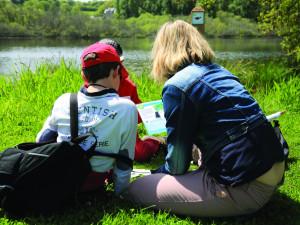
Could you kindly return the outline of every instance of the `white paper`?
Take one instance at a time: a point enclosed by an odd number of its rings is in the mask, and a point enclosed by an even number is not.
[[[166,121],[164,117],[163,105],[161,100],[155,100],[157,101],[152,101],[144,103],[138,104],[137,107],[138,110],[142,120],[144,124],[148,135],[159,134],[165,132],[166,132]]]
[[[131,173],[131,176],[132,178],[140,176],[146,176],[151,174],[150,170],[144,169],[133,169]]]

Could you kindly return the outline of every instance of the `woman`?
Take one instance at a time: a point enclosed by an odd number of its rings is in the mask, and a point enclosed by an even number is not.
[[[212,63],[214,53],[207,42],[193,26],[180,20],[163,24],[157,35],[152,51],[153,68],[152,73],[155,79],[161,81],[166,81],[163,89],[162,96],[166,120],[168,153],[164,164],[150,175],[137,180],[130,185],[129,194],[131,199],[145,206],[152,206],[157,209],[164,209],[179,214],[194,216],[207,216],[214,217],[239,215],[253,213],[267,203],[283,178],[284,170],[284,153],[271,125],[267,120],[255,99],[251,96],[235,76],[221,66]],[[200,149],[202,158],[202,167],[192,172],[187,172],[191,159],[191,150],[194,143]]]

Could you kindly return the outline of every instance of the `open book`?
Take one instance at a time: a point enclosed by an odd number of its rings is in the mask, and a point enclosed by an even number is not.
[[[158,134],[166,132],[166,121],[164,117],[163,105],[161,100],[155,100],[157,101],[152,101],[144,103],[138,104],[137,103],[137,108],[147,132],[148,135]]]
[[[151,171],[148,169],[140,169],[134,168],[131,173],[131,178],[142,176],[146,176],[151,174]]]

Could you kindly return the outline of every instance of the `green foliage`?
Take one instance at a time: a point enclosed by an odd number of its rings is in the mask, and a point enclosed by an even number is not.
[[[79,2],[78,5],[80,5],[80,10],[83,11],[92,11],[94,12],[98,10],[98,8],[102,6],[103,4],[103,2],[99,1],[89,1],[85,2]]]
[[[261,7],[261,13],[259,18],[260,22],[260,27],[266,32],[274,32],[278,35],[283,39],[281,44],[283,48],[287,53],[290,59],[290,63],[296,70],[300,71],[300,44],[299,40],[300,34],[300,28],[299,24],[300,20],[300,2],[297,0],[284,0],[280,1],[274,0],[259,0]]]
[[[156,16],[151,14],[145,13],[136,18],[134,17],[127,19],[126,22],[127,26],[134,31],[132,35],[139,37],[153,36],[161,25],[170,20],[170,17],[167,15],[160,16]]]
[[[180,16],[172,17],[169,15],[155,15],[147,13],[143,13],[138,17],[134,17],[123,20],[112,19],[112,26],[117,26],[116,33],[113,35],[120,37],[150,37],[154,36],[162,24],[168,21],[173,20],[180,19],[184,20],[189,23],[191,22],[191,16]],[[256,24],[248,19],[236,16],[231,13],[220,11],[217,18],[206,18],[206,29],[205,35],[211,37],[256,37],[261,35]]]
[[[206,35],[208,36],[219,37],[232,37],[234,36],[247,37],[261,36],[261,35],[258,29],[257,25],[248,19],[223,11],[218,11],[217,14],[216,18],[207,18],[205,28],[206,26]]]
[[[17,4],[23,4],[25,0],[11,0],[12,3]]]
[[[3,35],[5,37],[17,36],[21,37],[32,36],[32,33],[29,31],[23,26],[19,24],[14,22],[8,23],[1,23],[0,21],[0,25],[1,35]]]
[[[157,15],[165,14],[178,15],[189,15],[192,9],[195,5],[195,1],[193,0],[162,0],[164,1],[158,0],[147,0],[143,1],[137,0],[119,0],[118,3],[119,4],[118,9],[119,14],[124,18],[135,17],[139,16],[140,14],[145,12]]]
[[[260,8],[258,2],[258,0],[197,0],[197,5],[202,7],[207,11],[209,16],[214,17],[218,16],[217,15],[218,11],[224,11],[232,13],[241,17],[248,18],[256,21],[259,14]]]
[[[2,147],[12,146],[19,142],[30,141],[34,141],[35,134],[37,133],[46,117],[50,112],[53,102],[58,96],[64,92],[79,90],[81,77],[79,71],[75,69],[73,65],[66,65],[63,60],[59,66],[44,64],[40,65],[35,72],[30,71],[29,69],[23,68],[19,78],[1,78],[0,85],[0,103],[1,101],[0,115],[2,115],[0,119],[1,135],[1,140],[7,139],[4,137],[12,137],[3,142]]]
[[[285,66],[286,64],[284,58],[280,58],[276,59],[269,60],[269,59],[262,60],[258,64],[256,60],[240,60],[236,61],[236,59],[233,64],[232,61],[220,61],[224,66],[234,74],[239,77],[242,83],[247,86],[247,87],[251,92],[255,93],[258,91],[269,89],[274,87],[275,83],[283,83],[289,80],[291,75],[294,75],[291,69]]]
[[[152,0],[145,0],[140,6],[140,12],[143,13],[145,12],[150,13],[156,15],[160,15],[166,13],[167,13],[167,9],[166,11],[167,5],[164,5],[166,1]]]
[[[260,0],[233,0],[228,6],[228,11],[233,13],[242,17],[249,18],[256,21],[259,14],[260,9],[258,1]]]
[[[217,11],[221,10],[225,10],[224,9],[220,3],[222,3],[216,0],[198,0],[197,2],[197,6],[201,6],[209,16],[215,18],[216,16]]]
[[[195,6],[195,1],[193,0],[164,0],[162,5],[165,7],[165,12],[166,12],[172,15],[188,15],[192,12],[191,11]]]
[[[99,6],[97,10],[96,15],[99,16],[103,15],[103,14],[105,10],[105,9],[110,8],[116,8],[115,3],[116,5],[115,1],[109,0],[111,1],[106,1],[104,2],[100,5]]]
[[[139,16],[139,1],[131,0],[120,0],[120,15],[124,18],[135,17]]]
[[[14,4],[8,1],[4,1],[0,6],[0,26],[1,30],[0,37],[42,37],[65,38],[88,38],[97,39],[108,36],[113,37],[153,37],[162,24],[170,20],[179,18],[189,22],[191,21],[190,15],[170,16],[173,14],[189,14],[190,11],[194,4],[187,4],[191,1],[176,0],[152,1],[153,0],[140,1],[114,0],[102,2],[94,1],[87,3],[63,0],[62,1],[54,0],[39,0],[27,0],[22,4]],[[217,18],[206,18],[206,35],[215,37],[242,36],[256,36],[260,35],[257,30],[256,24],[247,19],[242,18],[233,14],[220,11]],[[113,15],[109,17],[102,16],[105,9],[114,7],[118,8],[122,17],[131,17],[127,19],[120,19],[119,15]],[[88,9],[90,7],[90,11],[84,11]],[[31,12],[34,8],[34,13]]]

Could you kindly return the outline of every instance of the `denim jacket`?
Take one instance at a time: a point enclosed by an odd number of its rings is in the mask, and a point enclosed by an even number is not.
[[[195,144],[201,149],[203,163],[213,177],[221,183],[228,185],[238,185],[252,180],[261,175],[272,167],[274,162],[283,160],[283,153],[272,127],[264,115],[258,104],[239,81],[238,78],[222,67],[215,64],[204,65],[196,64],[191,64],[178,72],[165,83],[162,96],[166,120],[168,153],[166,157],[166,162],[159,172],[163,172],[173,174],[183,174],[188,170],[191,159],[191,153],[192,145]]]

